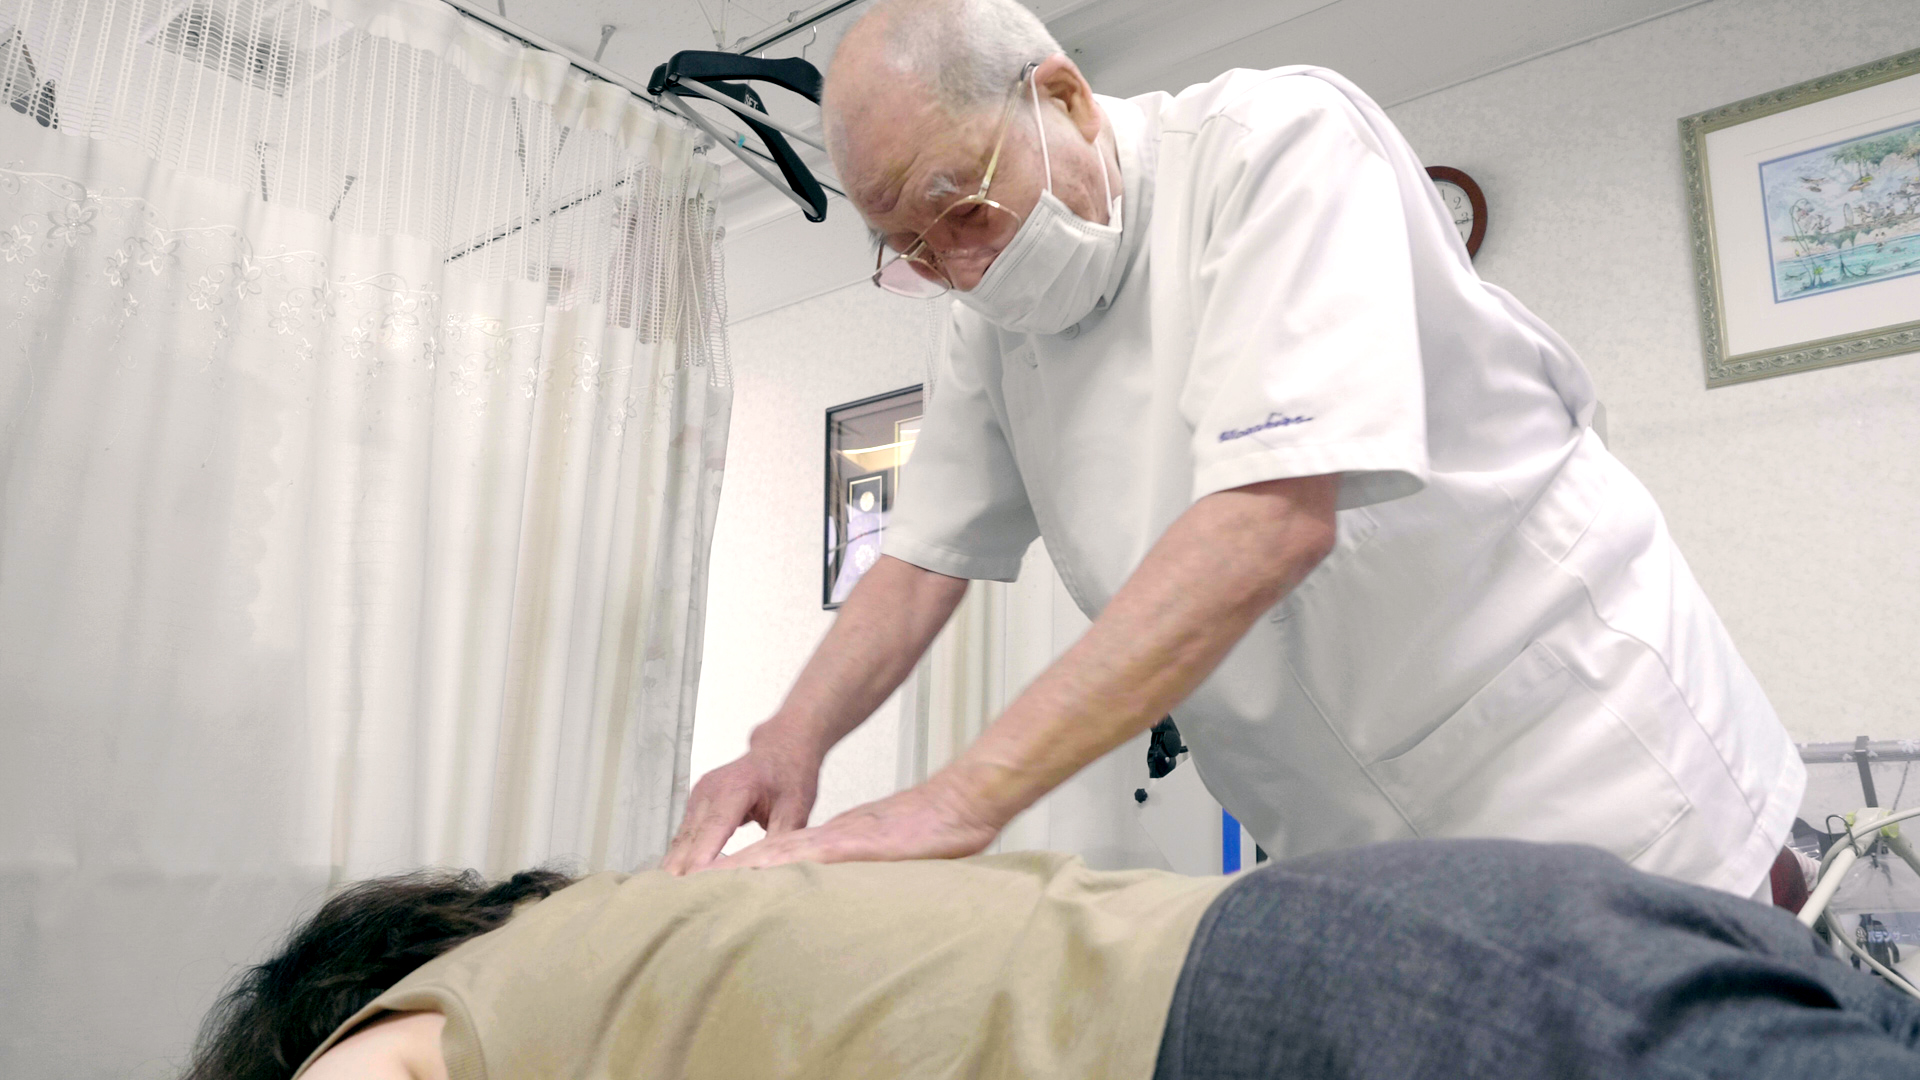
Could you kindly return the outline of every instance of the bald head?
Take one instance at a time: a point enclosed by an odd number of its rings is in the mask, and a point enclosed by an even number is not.
[[[836,78],[848,73],[843,61],[852,61],[870,69],[877,63],[892,75],[915,81],[951,113],[998,106],[1026,63],[1040,61],[1062,50],[1037,16],[1016,0],[880,0],[848,32],[836,54],[828,80],[829,97]]]
[[[955,289],[970,290],[1014,233],[1010,224],[1024,219],[1047,189],[1082,219],[1103,225],[1109,218],[1105,192],[1120,185],[1111,139],[1098,146],[1107,121],[1085,78],[1032,13],[1015,0],[880,0],[843,38],[827,74],[822,112],[827,145],[848,197],[877,240],[898,253],[923,240]],[[948,216],[947,209],[975,196],[990,181],[990,205]],[[1036,65],[1019,98],[1012,96],[1028,64]]]

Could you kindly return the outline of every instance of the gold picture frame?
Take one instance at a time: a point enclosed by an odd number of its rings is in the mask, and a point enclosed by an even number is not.
[[[1685,117],[1679,122],[1708,388],[1920,350],[1920,48]]]

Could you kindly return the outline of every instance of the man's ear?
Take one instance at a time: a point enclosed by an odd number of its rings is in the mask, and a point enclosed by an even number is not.
[[[1085,139],[1091,144],[1098,137],[1102,124],[1101,113],[1093,98],[1093,91],[1081,71],[1064,53],[1055,53],[1042,62],[1034,72],[1033,79],[1044,102],[1049,99],[1062,108]]]

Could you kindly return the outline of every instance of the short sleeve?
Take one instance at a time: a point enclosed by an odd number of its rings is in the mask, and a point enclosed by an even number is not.
[[[1015,581],[1024,555],[1039,532],[1024,486],[988,390],[986,375],[998,370],[996,336],[965,318],[956,318],[950,336],[951,347],[939,368],[913,455],[902,471],[900,489],[882,545],[882,553],[947,576]]]
[[[1193,226],[1205,237],[1194,244],[1195,348],[1181,403],[1194,432],[1194,497],[1268,480],[1341,473],[1341,509],[1399,498],[1421,490],[1428,474],[1424,388],[1409,237],[1398,178],[1377,137],[1338,88],[1309,76],[1290,76],[1263,84],[1201,127],[1193,158],[1208,175],[1196,176]]]

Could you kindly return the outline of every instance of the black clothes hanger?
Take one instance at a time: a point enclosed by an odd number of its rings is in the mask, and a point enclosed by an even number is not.
[[[692,50],[677,53],[666,63],[656,67],[646,88],[651,95],[672,95],[668,100],[685,116],[777,187],[799,204],[809,221],[820,222],[826,215],[826,198],[821,186],[781,132],[824,150],[822,144],[768,115],[758,94],[746,82],[766,82],[797,94],[818,105],[823,81],[818,69],[802,58],[765,59],[725,52]],[[777,180],[744,146],[720,133],[694,110],[676,99],[689,96],[705,98],[731,109],[759,137],[782,176]]]

